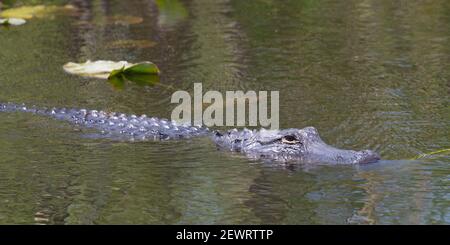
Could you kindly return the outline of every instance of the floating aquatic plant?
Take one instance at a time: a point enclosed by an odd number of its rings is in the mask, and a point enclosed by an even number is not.
[[[437,155],[448,154],[450,153],[450,149],[442,149],[440,150],[439,150],[423,154],[421,154],[411,159],[412,160],[416,160],[426,158],[432,157]]]
[[[135,65],[126,61],[118,61],[118,62],[102,60],[96,61],[91,61],[89,60],[84,63],[76,63],[70,62],[64,65],[63,68],[65,71],[69,73],[87,77],[91,77],[103,79],[107,79],[111,72],[114,70],[120,69],[124,67],[126,68]]]
[[[19,18],[7,18],[5,19],[0,19],[0,25],[6,26],[13,25],[21,25],[26,23],[26,20]]]
[[[159,77],[158,75],[160,71],[156,65],[150,62],[145,62],[137,64],[127,67],[128,68],[123,67],[119,69],[113,70],[108,77],[108,81],[116,88],[123,88],[126,80],[130,81],[142,86],[152,86],[159,83]]]
[[[124,61],[120,61],[118,62],[101,60],[97,61],[91,61],[89,60],[84,63],[76,63],[70,62],[64,65],[63,68],[66,72],[87,77],[106,79],[116,88],[122,88],[126,80],[134,82],[139,85],[154,85],[159,82],[159,74],[160,72],[157,66],[151,62],[143,62],[135,64]]]
[[[40,18],[51,17],[59,13],[63,13],[68,11],[72,11],[76,9],[73,5],[58,6],[54,5],[36,5],[34,6],[23,6],[14,8],[6,9],[0,13],[0,17],[5,18],[19,18],[23,19]]]

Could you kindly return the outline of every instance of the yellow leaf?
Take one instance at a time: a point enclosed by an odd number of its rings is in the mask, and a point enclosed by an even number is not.
[[[14,8],[6,9],[0,13],[0,17],[7,18],[20,18],[24,19],[39,18],[43,18],[51,16],[58,13],[75,10],[76,8],[71,5],[60,6],[52,5],[47,6],[45,5],[37,5],[33,6],[23,6]]]

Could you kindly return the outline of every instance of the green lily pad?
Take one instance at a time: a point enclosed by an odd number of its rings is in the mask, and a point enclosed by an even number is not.
[[[119,89],[123,89],[126,80],[133,82],[138,85],[143,86],[153,86],[159,83],[159,70],[157,66],[151,62],[145,62],[130,66],[127,69],[124,65],[122,68],[114,70],[109,74],[108,80],[115,88]]]
[[[118,76],[122,74],[125,68],[125,66],[122,67],[122,68],[114,70],[112,70],[108,77],[108,78],[114,76]]]
[[[155,74],[137,74],[129,73],[122,76],[127,80],[133,82],[138,85],[143,86],[153,86],[159,83],[159,76]]]
[[[119,70],[114,70],[108,78],[108,82],[115,88],[120,90],[123,89],[127,80],[136,84],[140,86],[153,86],[159,83],[159,76],[154,74],[135,74],[131,73],[127,74],[123,73]]]
[[[25,24],[26,22],[26,20],[19,18],[7,18],[5,19],[0,19],[0,25],[8,26],[9,25],[16,25],[14,26]]]
[[[34,6],[23,6],[14,8],[6,9],[0,13],[0,17],[7,18],[19,18],[23,19],[40,18],[50,17],[56,14],[76,10],[76,8],[72,5],[59,6],[53,5],[36,5]]]
[[[160,73],[160,71],[159,69],[154,63],[150,62],[143,62],[138,64],[130,66],[131,67],[127,67],[122,71],[126,74],[147,74],[156,75]]]
[[[119,72],[114,75],[110,75],[108,78],[108,82],[115,88],[120,90],[124,88],[125,83],[125,79],[122,73]],[[115,70],[118,71],[120,70]]]

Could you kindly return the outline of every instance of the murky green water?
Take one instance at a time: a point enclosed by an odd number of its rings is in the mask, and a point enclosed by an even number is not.
[[[81,62],[100,59],[137,61],[152,60],[162,69],[161,83],[185,90],[192,89],[194,82],[202,82],[205,90],[280,90],[280,123],[282,128],[316,126],[326,142],[344,148],[369,148],[380,152],[384,161],[365,166],[303,168],[299,167],[285,168],[247,159],[241,156],[220,151],[207,139],[164,142],[130,143],[88,138],[68,123],[19,113],[0,114],[0,223],[93,224],[226,224],[230,223],[249,224],[271,223],[284,224],[450,224],[450,159],[447,154],[417,161],[407,160],[419,154],[449,148],[450,122],[450,2],[445,0],[427,1],[355,1],[196,0],[188,1],[138,0],[126,1],[50,1],[59,4],[71,3],[80,9],[75,13],[31,20],[23,26],[0,29],[0,100],[44,106],[91,108],[150,115],[168,118],[175,105],[170,103],[171,91],[160,87],[143,88],[129,83],[124,91],[115,91],[106,81],[82,78],[64,73],[62,65],[70,61]],[[154,41],[156,46],[145,48],[111,48],[110,42],[129,39]],[[111,23],[107,20],[116,14],[143,17],[143,23],[128,25]],[[8,4],[28,1],[3,1]]]

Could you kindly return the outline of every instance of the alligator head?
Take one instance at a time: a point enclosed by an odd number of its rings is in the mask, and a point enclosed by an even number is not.
[[[332,164],[362,164],[375,162],[381,158],[378,154],[370,150],[365,150],[359,151],[339,149],[326,144],[320,137],[317,131],[314,127],[308,127],[301,129],[271,130],[266,130],[254,131],[246,129],[241,131],[235,130],[231,130],[223,134],[219,132],[214,133],[213,139],[219,147],[243,153],[252,158],[256,158],[269,159],[284,162],[319,163]]]

